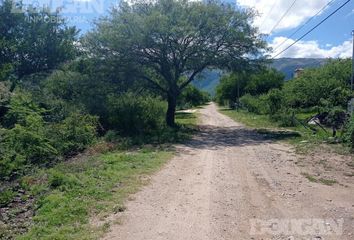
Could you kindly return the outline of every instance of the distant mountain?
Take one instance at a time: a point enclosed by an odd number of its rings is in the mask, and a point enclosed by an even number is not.
[[[281,58],[279,59],[275,59],[271,65],[274,68],[281,72],[285,75],[285,80],[289,80],[289,79],[293,78],[294,71],[299,68],[305,68],[303,69],[310,68],[315,68],[325,64],[327,60],[328,59],[324,59],[304,58]]]
[[[294,71],[299,68],[315,68],[325,64],[327,59],[303,58],[282,58],[278,59],[275,59],[270,66],[276,69],[281,72],[285,75],[285,80],[289,80],[289,79],[293,78]],[[222,75],[222,70],[211,70],[209,69],[204,71],[200,77],[193,82],[193,85],[202,90],[209,92],[213,97],[215,94],[215,89],[219,82]]]
[[[223,71],[215,69],[217,70],[206,69],[208,70],[204,70],[200,76],[197,79],[193,81],[193,85],[199,89],[205,91],[209,93],[213,96],[215,95],[215,89],[219,82],[222,75],[222,72]]]

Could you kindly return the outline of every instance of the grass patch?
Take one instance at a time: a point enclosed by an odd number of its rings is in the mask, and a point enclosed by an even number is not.
[[[311,175],[307,173],[300,173],[311,182],[321,183],[328,186],[331,186],[337,183],[337,181],[333,179],[329,179],[321,178],[318,179]]]
[[[303,176],[311,182],[318,182],[318,180],[316,178],[311,175],[307,173],[301,173]]]
[[[244,124],[249,127],[256,128],[278,128],[278,126],[276,123],[269,120],[268,116],[264,115],[260,115],[252,113],[242,110],[237,110],[239,111],[229,109],[221,108],[220,107],[219,111],[224,114],[228,116],[236,121]]]
[[[131,152],[125,152],[121,151],[103,154],[96,157],[90,157],[71,162],[62,163],[49,170],[43,170],[37,173],[35,179],[47,179],[33,185],[29,188],[33,192],[37,192],[41,188],[41,194],[37,203],[37,211],[33,221],[33,225],[25,235],[19,237],[18,239],[85,239],[97,239],[106,229],[108,223],[99,228],[90,227],[89,220],[91,216],[110,214],[116,212],[120,212],[125,210],[123,203],[128,195],[137,191],[144,182],[141,177],[152,173],[157,170],[171,157],[172,153],[169,152],[143,148],[137,151]]]
[[[326,185],[331,186],[335,184],[336,182],[337,184],[337,181],[332,179],[328,179],[320,178],[318,181],[323,184]]]
[[[195,128],[197,125],[197,115],[196,113],[186,112],[176,112],[176,123],[183,126],[183,125],[188,127]]]

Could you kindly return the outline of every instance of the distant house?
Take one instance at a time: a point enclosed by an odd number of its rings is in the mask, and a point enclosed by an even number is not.
[[[295,68],[294,74],[294,78],[296,78],[300,76],[304,70],[303,68],[297,68],[296,70]]]

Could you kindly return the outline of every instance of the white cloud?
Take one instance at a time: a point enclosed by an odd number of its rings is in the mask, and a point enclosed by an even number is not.
[[[260,16],[255,19],[255,25],[259,27],[261,32],[268,33],[278,21],[290,6],[294,0],[235,0],[241,6],[247,7],[251,7],[257,10]],[[294,28],[305,22],[307,20],[314,15],[328,3],[331,1],[329,0],[297,0],[297,1],[286,17],[282,20],[275,30],[276,31]],[[271,10],[274,5],[272,12]]]
[[[336,46],[330,45],[332,46],[327,45],[327,48],[322,48],[317,41],[300,41],[294,45],[286,51],[277,57],[278,58],[284,57],[295,58],[344,58],[351,57],[352,51],[352,42],[349,38],[349,40],[345,41],[341,44]],[[292,39],[288,39],[285,37],[276,37],[269,45],[273,48],[281,44],[284,40],[288,40],[281,48],[276,50],[272,55],[273,56],[281,51],[291,44],[296,41]]]

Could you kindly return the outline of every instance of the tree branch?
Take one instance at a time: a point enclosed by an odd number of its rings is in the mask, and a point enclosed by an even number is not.
[[[205,69],[209,64],[210,63],[206,63],[203,65],[192,73],[192,74],[188,79],[188,80],[181,84],[182,85],[178,88],[181,90],[183,90],[187,85],[193,81],[195,76]]]
[[[167,90],[165,89],[156,82],[154,81],[150,78],[146,76],[138,76],[141,78],[147,81],[151,84],[154,85],[152,86],[164,93],[167,93]]]

